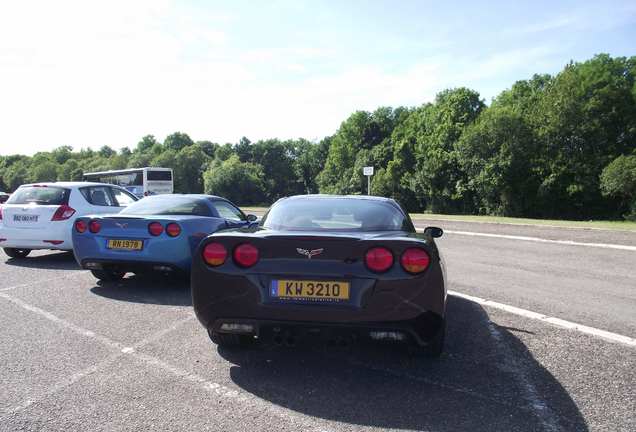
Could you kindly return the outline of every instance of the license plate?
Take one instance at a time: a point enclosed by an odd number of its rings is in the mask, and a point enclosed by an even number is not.
[[[109,239],[107,242],[107,246],[109,249],[132,250],[143,250],[143,241],[139,240],[115,239]]]
[[[13,221],[16,222],[37,222],[39,217],[38,215],[13,215]]]
[[[308,301],[323,302],[348,300],[350,295],[350,286],[349,282],[335,281],[292,280],[291,280],[271,280],[270,292],[272,297],[283,299]]]

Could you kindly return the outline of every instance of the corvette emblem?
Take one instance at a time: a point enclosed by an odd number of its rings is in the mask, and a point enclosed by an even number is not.
[[[298,253],[305,256],[309,259],[310,259],[314,256],[321,254],[324,250],[323,248],[310,250],[299,248],[296,249]]]
[[[128,224],[126,223],[115,223],[118,227],[123,228],[121,229],[127,228]]]

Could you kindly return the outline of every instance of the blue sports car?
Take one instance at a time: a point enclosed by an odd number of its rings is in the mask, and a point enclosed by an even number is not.
[[[122,279],[127,272],[140,273],[156,272],[165,273],[189,273],[192,255],[202,239],[221,229],[242,227],[253,223],[257,218],[253,215],[246,215],[236,206],[224,198],[207,195],[185,195],[167,194],[147,197],[130,205],[117,214],[80,217],[75,222],[73,230],[73,247],[75,258],[82,268],[90,270],[97,279],[109,281]]]

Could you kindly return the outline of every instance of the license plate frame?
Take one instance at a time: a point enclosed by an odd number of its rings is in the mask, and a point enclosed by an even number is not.
[[[315,303],[334,302],[340,303],[350,301],[351,297],[351,283],[348,281],[324,280],[284,279],[272,279],[270,283],[270,297],[277,300],[286,301],[294,301]]]
[[[143,240],[129,239],[108,239],[106,246],[109,249],[114,250],[135,251],[139,251],[143,250]]]

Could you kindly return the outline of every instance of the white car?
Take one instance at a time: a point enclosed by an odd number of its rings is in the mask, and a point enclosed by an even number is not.
[[[136,201],[136,197],[121,187],[109,184],[85,182],[53,182],[21,185],[0,208],[0,246],[10,258],[24,258],[35,249],[72,250],[72,228],[76,218],[90,214],[116,213],[128,205]]]

